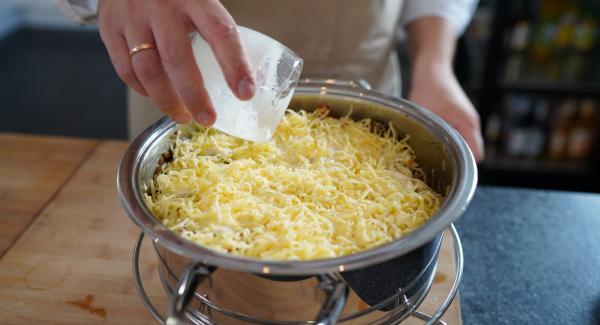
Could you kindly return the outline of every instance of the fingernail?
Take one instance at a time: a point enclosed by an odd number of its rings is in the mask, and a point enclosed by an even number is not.
[[[204,112],[201,112],[196,114],[196,121],[200,124],[205,127],[210,127],[212,124],[212,119],[210,115]]]
[[[238,92],[241,99],[249,99],[253,97],[255,89],[255,87],[252,81],[248,79],[244,79],[239,83],[238,88]]]

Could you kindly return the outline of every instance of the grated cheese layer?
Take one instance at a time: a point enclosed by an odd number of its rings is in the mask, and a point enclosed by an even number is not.
[[[212,249],[237,255],[274,260],[307,260],[335,257],[355,253],[398,239],[424,224],[439,207],[442,198],[424,183],[413,152],[407,143],[408,137],[399,140],[396,132],[391,126],[384,130],[368,119],[356,121],[346,117],[340,119],[329,117],[326,107],[311,113],[288,110],[270,142],[254,143],[230,136],[213,129],[205,129],[195,125],[186,126],[177,135],[172,146],[172,160],[164,164],[161,171],[151,183],[145,199],[151,211],[169,228],[188,240]]]

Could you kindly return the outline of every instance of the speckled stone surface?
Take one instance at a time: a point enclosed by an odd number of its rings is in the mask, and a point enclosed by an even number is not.
[[[463,324],[600,324],[600,195],[579,193],[502,188],[481,186],[477,190],[471,205],[456,225],[463,242],[465,257],[464,275],[460,288]]]

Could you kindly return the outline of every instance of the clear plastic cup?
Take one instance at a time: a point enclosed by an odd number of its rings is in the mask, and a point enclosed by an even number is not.
[[[272,136],[290,102],[301,72],[303,61],[294,53],[286,47],[270,37],[253,30],[240,26],[239,30],[245,46],[256,81],[254,98],[246,101],[239,100],[232,92],[226,82],[221,69],[210,47],[198,33],[192,40],[192,48],[196,62],[202,74],[205,87],[211,99],[217,114],[216,121],[213,127],[230,135],[249,140],[260,142],[268,141]]]

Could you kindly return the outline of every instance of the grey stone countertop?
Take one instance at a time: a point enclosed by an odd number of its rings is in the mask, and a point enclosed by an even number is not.
[[[465,258],[464,276],[460,286],[460,294],[463,323],[467,325],[476,324],[600,324],[600,194],[534,190],[481,186],[477,190],[471,205],[456,224],[463,243]]]

